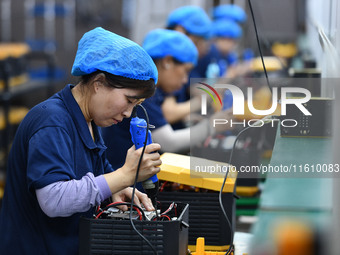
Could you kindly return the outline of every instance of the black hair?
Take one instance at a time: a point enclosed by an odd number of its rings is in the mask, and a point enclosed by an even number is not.
[[[173,57],[171,57],[171,58],[175,65],[178,65],[185,64],[185,62],[180,61]],[[153,60],[156,65],[160,62],[162,58],[153,58]]]
[[[144,98],[148,98],[152,96],[153,96],[154,92],[155,92],[156,86],[154,79],[144,80],[140,80],[128,78],[112,74],[104,71],[99,70],[89,74],[81,76],[79,80],[81,84],[85,84],[89,83],[92,78],[101,73],[105,75],[106,82],[108,82],[104,85],[113,88],[122,88],[133,89],[138,90],[143,92],[135,98],[137,99]]]
[[[177,26],[181,26],[184,30],[184,34],[189,37],[190,36],[194,34],[189,33],[184,27],[178,24],[173,24],[175,25],[167,26],[166,29],[169,30],[175,30]]]
[[[165,28],[168,30],[174,30],[177,25],[178,24],[174,25],[168,26]]]

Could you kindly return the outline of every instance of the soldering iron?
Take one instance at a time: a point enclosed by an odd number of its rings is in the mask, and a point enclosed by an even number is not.
[[[130,124],[130,131],[133,144],[134,143],[136,150],[144,146],[145,141],[147,146],[152,143],[151,132],[149,129],[150,125],[143,119],[138,117],[137,114],[137,107],[135,107],[132,113],[132,116]],[[159,186],[159,182],[156,174],[154,175],[148,179],[142,182],[142,185],[145,192],[151,200],[156,210],[157,200],[156,202],[157,198]]]

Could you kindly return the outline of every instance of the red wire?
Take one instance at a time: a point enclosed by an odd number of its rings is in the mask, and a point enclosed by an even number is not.
[[[159,191],[160,192],[162,192],[164,188],[168,181],[165,181],[162,185]]]
[[[206,140],[205,140],[203,145],[204,147],[208,147],[209,144],[212,139],[211,135],[210,137],[209,135]]]
[[[110,206],[118,203],[123,203],[121,202],[115,202],[111,203],[108,205],[106,206]],[[100,212],[95,218],[96,219],[100,218],[99,217],[104,211]],[[100,207],[99,205],[97,212],[99,211]]]
[[[108,207],[112,205],[120,204],[121,203],[126,203],[121,201],[119,202],[114,202],[107,205],[106,207]]]
[[[98,219],[100,216],[104,211],[100,212],[95,218],[96,219]]]
[[[171,210],[172,210],[172,208],[176,205],[174,204],[176,203],[172,202],[167,210],[160,214],[163,215],[167,213]]]
[[[162,217],[166,217],[170,222],[171,220],[171,218],[169,216],[165,215],[161,215],[160,218]]]
[[[139,209],[135,207],[134,207],[137,212],[139,216],[139,220],[142,220],[142,215]]]
[[[140,211],[137,207],[133,207],[137,212],[139,216],[139,220],[142,220],[142,215]],[[101,212],[94,218],[97,219],[101,216],[102,213],[103,215],[104,211]]]
[[[137,207],[133,206],[133,207],[137,212],[139,216],[139,219],[142,220],[142,213],[140,211]],[[120,204],[121,203],[126,203],[124,202],[114,202],[109,204],[105,207],[108,207],[112,205]],[[95,218],[96,219],[98,219],[100,216],[104,211],[100,212]],[[98,208],[100,208],[99,206]]]

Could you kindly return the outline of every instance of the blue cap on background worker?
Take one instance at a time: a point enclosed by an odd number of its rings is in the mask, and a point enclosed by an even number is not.
[[[213,23],[211,34],[212,34],[212,38],[227,38],[235,40],[241,37],[242,35],[242,30],[240,26],[235,22],[231,20],[227,20],[221,19],[223,20],[215,20]]]
[[[239,23],[243,23],[247,20],[247,16],[244,10],[240,7],[236,5],[228,4],[224,5],[220,5],[214,8],[213,11],[213,15],[212,15],[214,20],[223,19],[229,19]]]
[[[185,34],[188,35],[190,39],[194,42],[198,50],[200,56],[204,55],[207,50],[207,41],[210,37],[211,27],[211,21],[209,17],[205,11],[201,7],[197,6],[185,6],[176,9],[169,14],[167,21],[166,28],[176,30]]]
[[[182,63],[191,63],[194,65],[197,63],[198,53],[196,48],[192,41],[188,37],[182,33],[175,31],[164,29],[155,29],[148,33],[145,38],[142,45],[146,52],[150,55],[153,60],[163,58],[167,56],[171,56],[178,61]]]

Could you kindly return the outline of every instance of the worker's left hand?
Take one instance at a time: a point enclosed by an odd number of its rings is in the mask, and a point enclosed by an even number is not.
[[[134,200],[134,204],[140,207],[141,207],[141,203],[142,203],[147,211],[151,211],[155,210],[150,199],[148,198],[146,194],[141,192],[136,189],[135,191]],[[113,202],[130,202],[132,197],[132,193],[133,189],[130,187],[128,187],[118,192],[113,194],[112,197]],[[127,211],[128,207],[124,205],[125,206],[119,206],[120,210]]]

